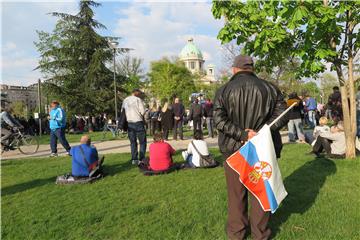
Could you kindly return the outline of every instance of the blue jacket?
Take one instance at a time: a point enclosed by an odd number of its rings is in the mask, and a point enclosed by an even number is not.
[[[66,115],[64,110],[59,106],[57,106],[57,107],[51,110],[50,113],[50,121],[49,119],[50,124],[50,128],[51,130],[55,130],[61,128],[65,128],[66,126]]]
[[[89,176],[89,168],[85,161],[80,149],[80,146],[82,147],[87,162],[91,165],[98,161],[98,154],[96,148],[90,145],[84,144],[80,144],[82,145],[77,146],[71,148],[70,153],[72,156],[72,175],[75,176]]]
[[[306,107],[308,111],[315,110],[317,109],[317,103],[315,99],[311,97],[310,98],[306,100]]]

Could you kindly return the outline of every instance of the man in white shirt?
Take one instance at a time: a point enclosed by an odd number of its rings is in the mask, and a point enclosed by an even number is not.
[[[134,89],[131,96],[125,98],[123,102],[122,107],[125,111],[126,118],[128,123],[128,135],[130,142],[131,146],[132,164],[137,165],[140,161],[144,160],[146,151],[146,134],[144,118],[145,110],[144,102],[140,97],[143,93],[138,89]],[[140,155],[138,152],[138,145],[137,140],[139,140],[140,148]]]

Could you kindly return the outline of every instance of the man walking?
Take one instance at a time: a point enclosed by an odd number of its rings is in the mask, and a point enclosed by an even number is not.
[[[55,100],[51,102],[50,106],[51,108],[48,119],[49,119],[50,131],[50,139],[51,153],[50,157],[56,157],[58,156],[57,151],[57,141],[59,140],[60,142],[67,152],[68,156],[69,155],[71,154],[69,153],[71,148],[65,136],[66,120],[66,116],[65,112],[60,106],[59,102]]]
[[[203,113],[203,108],[200,103],[199,105],[199,101],[197,98],[193,101],[195,102],[191,104],[189,116],[189,120],[192,120],[193,122],[193,129],[194,133],[198,130],[202,131],[202,118],[204,114]]]
[[[205,103],[204,106],[204,115],[206,119],[206,121],[208,132],[209,137],[214,138],[213,121],[213,103],[212,103],[210,98],[208,98]]]
[[[265,124],[270,123],[286,109],[286,104],[279,89],[270,83],[258,78],[253,72],[254,69],[252,57],[239,55],[235,58],[232,70],[234,74],[230,80],[217,91],[214,102],[214,120],[215,126],[219,132],[218,144],[223,157],[226,159],[236,151],[248,140],[255,136],[257,131]],[[248,192],[244,185],[239,181],[239,174],[235,172],[225,161],[224,165],[228,194],[228,217],[226,230],[229,239],[245,239],[246,230],[250,224],[253,238],[258,240],[269,239],[271,232],[267,226],[270,216],[270,212],[264,212],[257,199],[250,193],[251,210],[250,215],[250,221],[248,218]],[[282,145],[279,129],[287,123],[287,118],[282,118],[271,127],[275,150],[279,158]]]
[[[147,142],[146,141],[146,134],[144,118],[145,111],[144,102],[140,97],[143,93],[138,89],[134,89],[131,96],[125,98],[122,105],[122,109],[125,109],[125,113],[128,124],[128,135],[130,142],[131,146],[131,150],[132,164],[137,166],[139,162],[145,159],[146,147]],[[138,145],[137,140],[139,141],[140,147],[140,155],[138,149]]]
[[[179,128],[179,136],[182,141],[183,139],[183,118],[185,113],[185,109],[179,98],[175,98],[173,106],[174,116],[174,132],[173,139],[176,140],[177,140],[177,131]]]

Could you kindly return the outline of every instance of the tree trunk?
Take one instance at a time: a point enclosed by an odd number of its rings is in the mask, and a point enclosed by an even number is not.
[[[349,85],[351,85],[349,81],[350,80],[346,81],[344,85],[340,87],[342,100],[343,120],[344,124],[344,128],[346,140],[346,157],[349,158],[355,158],[355,134],[353,134],[353,117],[351,113],[351,96],[350,99],[350,105],[348,96],[354,95],[354,93],[351,93]]]

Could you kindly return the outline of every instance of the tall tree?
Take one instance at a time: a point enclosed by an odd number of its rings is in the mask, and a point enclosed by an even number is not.
[[[322,93],[324,101],[326,102],[333,91],[333,87],[338,86],[338,82],[336,77],[332,74],[327,72],[328,73],[325,73],[320,76],[320,86]]]
[[[319,73],[324,72],[326,63],[332,63],[332,69],[336,71],[341,90],[345,133],[347,146],[345,155],[350,158],[355,158],[356,109],[355,104],[355,95],[353,71],[354,59],[360,48],[360,37],[358,25],[360,21],[360,1],[307,1],[303,0],[297,1],[213,1],[212,11],[215,18],[225,17],[225,24],[218,34],[218,38],[225,43],[235,39],[238,44],[244,44],[245,53],[253,55],[260,59],[259,64],[270,71],[286,58],[291,57],[297,57],[301,58],[301,64],[297,71],[298,76],[315,76]],[[344,74],[344,69],[348,69],[346,78]]]
[[[144,74],[143,63],[143,59],[135,57],[133,57],[127,54],[118,61],[116,65],[117,73],[118,73],[122,76],[126,77],[126,81],[124,82],[123,87],[127,92],[131,92],[133,89],[138,88],[142,88],[144,84]]]
[[[106,27],[94,19],[94,13],[92,9],[101,5],[93,1],[80,1],[79,6],[79,11],[76,15],[54,12],[51,15],[59,18],[52,33],[48,33],[43,31],[38,31],[39,41],[35,43],[38,50],[41,55],[38,68],[45,79],[45,86],[50,95],[57,97],[71,112],[75,112],[79,114],[94,113],[114,110],[113,104],[114,98],[113,87],[113,72],[106,65],[111,61],[113,52],[109,49],[108,42],[109,38],[102,36],[95,31]],[[117,85],[124,79],[117,75]]]
[[[151,62],[151,69],[149,73],[149,87],[152,94],[159,99],[170,98],[177,96],[181,98],[185,103],[189,103],[189,98],[191,94],[196,91],[194,81],[194,77],[191,73],[185,66],[182,62],[178,61],[172,61],[166,58],[158,61]]]

